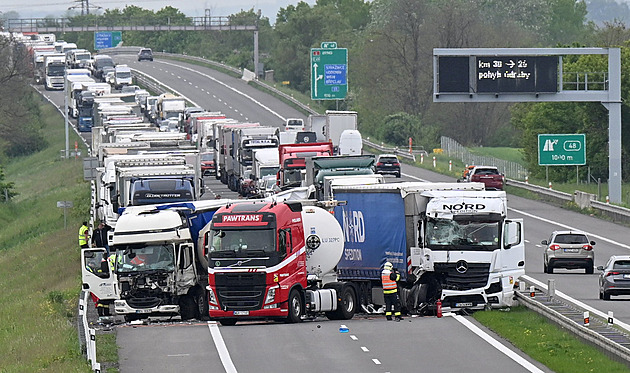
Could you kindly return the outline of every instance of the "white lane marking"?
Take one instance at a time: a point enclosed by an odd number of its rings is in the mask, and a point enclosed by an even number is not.
[[[630,246],[607,238],[584,230],[573,227],[544,218],[535,215],[519,210],[511,208],[507,209],[523,215],[551,224],[553,224],[568,230],[575,230],[582,231],[586,233],[590,236],[598,239],[630,250]]]
[[[191,100],[187,97],[178,91],[171,87],[165,84],[160,82],[160,85],[161,85],[172,91],[181,97],[190,102],[193,106],[200,107],[202,106],[198,104]],[[152,76],[141,71],[134,69],[131,70],[136,72],[152,79],[155,81],[159,82],[160,81],[156,79]]]
[[[369,349],[366,347],[362,346],[361,348],[363,352],[369,352]]]
[[[355,335],[350,335],[350,338],[355,341],[359,340],[358,339]]]
[[[169,63],[162,61],[159,62],[162,63],[173,66],[181,68],[201,75],[229,89],[238,94],[239,94],[257,104],[267,111],[281,119],[282,121],[286,121],[286,118],[281,115],[252,97],[232,87],[221,81],[206,74],[202,73],[190,68]]]
[[[238,373],[232,361],[229,353],[222,337],[216,321],[209,321],[208,326],[216,348],[219,354],[222,363],[225,369],[226,373]]]
[[[372,359],[373,362],[377,365],[381,365],[381,362],[377,359]]]
[[[498,341],[490,336],[471,322],[462,316],[458,315],[452,315],[456,320],[465,326],[474,333],[476,334],[505,355],[529,371],[539,373],[543,373],[543,371],[538,368],[525,359],[520,356],[513,351],[506,347]]]
[[[562,292],[558,290],[555,291],[556,296],[566,299],[577,306],[595,314],[602,318],[607,319],[609,314],[603,312],[588,305],[578,300],[573,298]],[[540,281],[536,280],[536,279],[526,275],[522,276],[525,280],[534,284],[541,289],[547,290],[547,285]],[[615,325],[617,325],[629,331],[630,331],[630,325],[622,322],[617,319],[614,320]]]

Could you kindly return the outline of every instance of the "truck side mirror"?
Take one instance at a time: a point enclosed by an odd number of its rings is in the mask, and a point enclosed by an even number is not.
[[[522,228],[520,222],[506,221],[504,228],[504,241],[503,245],[505,249],[509,249],[513,246],[521,243],[522,235]]]

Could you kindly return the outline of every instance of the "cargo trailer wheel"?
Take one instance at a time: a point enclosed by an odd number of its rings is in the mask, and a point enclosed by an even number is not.
[[[290,293],[288,304],[289,310],[288,308],[289,313],[287,317],[287,322],[292,323],[298,323],[302,321],[301,317],[303,313],[303,304],[299,291],[294,289]]]

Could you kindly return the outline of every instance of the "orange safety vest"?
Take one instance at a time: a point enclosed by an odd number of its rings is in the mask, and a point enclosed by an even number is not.
[[[389,294],[396,293],[397,291],[397,286],[396,281],[391,280],[390,276],[392,272],[390,270],[384,269],[382,272],[381,277],[383,289],[384,294]],[[397,277],[399,278],[399,274]]]

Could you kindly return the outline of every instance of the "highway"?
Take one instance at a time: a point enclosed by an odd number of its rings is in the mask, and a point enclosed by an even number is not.
[[[490,371],[549,371],[528,358],[524,359],[508,345],[498,348],[487,342],[483,333],[492,333],[480,326],[481,336],[466,326],[475,320],[469,317],[431,317],[409,318],[400,323],[386,322],[382,316],[359,316],[343,322],[320,319],[299,324],[281,324],[273,322],[254,322],[240,323],[233,327],[220,327],[213,323],[161,323],[144,326],[118,326],[118,338],[121,372],[191,370],[236,372],[301,371],[396,372],[418,370],[485,372]],[[628,254],[630,247],[625,244],[628,228],[547,204],[509,195],[508,203],[511,218],[524,218],[525,226],[527,275],[545,283],[550,278],[555,279],[557,289],[603,312],[612,311],[619,320],[630,324],[629,297],[613,297],[612,301],[598,300],[597,274],[587,276],[583,270],[558,270],[553,274],[543,273],[541,240],[548,239],[552,230],[577,229],[587,231],[595,242],[595,266],[604,265],[611,254]],[[152,62],[137,62],[134,57],[115,56],[116,60],[157,79],[205,109],[225,112],[226,116],[278,127],[287,117],[305,117],[293,108],[237,79],[207,68],[180,62],[156,59]],[[449,177],[404,164],[402,180],[455,181]],[[224,197],[234,198],[235,194],[209,176],[205,199],[220,194]],[[63,105],[63,95],[59,92],[44,92],[56,103]],[[349,326],[349,333],[339,333],[340,323]],[[401,181],[392,177],[387,181]]]

